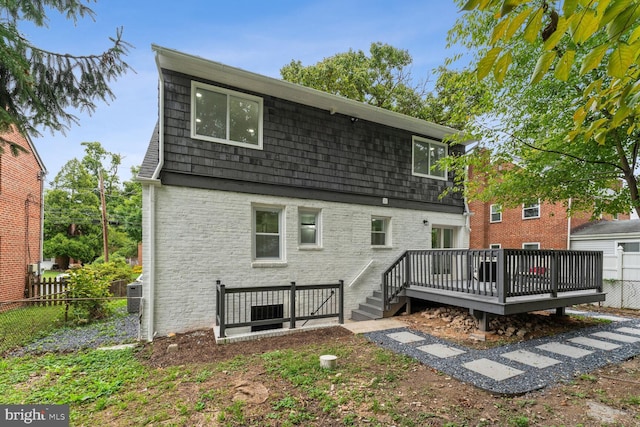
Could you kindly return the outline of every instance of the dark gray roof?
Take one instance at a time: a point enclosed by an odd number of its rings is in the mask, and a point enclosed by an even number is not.
[[[573,230],[571,234],[575,236],[602,235],[615,234],[635,234],[640,233],[640,219],[636,219],[632,220],[606,221],[600,221],[584,225]]]
[[[159,162],[159,127],[158,123],[156,123],[143,161],[138,175],[139,178],[145,178],[149,179],[152,178],[155,171]]]

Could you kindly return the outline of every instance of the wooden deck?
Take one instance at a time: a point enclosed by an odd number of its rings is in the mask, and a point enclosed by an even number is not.
[[[604,301],[606,296],[602,291],[602,253],[581,251],[523,250],[500,249],[484,250],[434,250],[406,251],[382,276],[385,310],[401,296],[467,308],[479,318],[481,330],[487,329],[489,314],[506,315],[548,309],[556,309],[558,313],[564,313],[564,308],[572,305]]]

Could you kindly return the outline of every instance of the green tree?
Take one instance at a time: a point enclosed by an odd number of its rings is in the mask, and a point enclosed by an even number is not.
[[[410,68],[413,60],[408,51],[378,42],[370,45],[369,57],[361,50],[356,51],[352,50],[326,58],[314,65],[303,66],[300,61],[293,61],[280,70],[282,76],[285,80],[366,103],[410,116],[432,121],[436,123],[462,129],[470,123],[472,118],[487,111],[492,100],[485,84],[476,80],[472,72],[456,72],[440,66],[436,72],[438,77],[432,92],[428,91],[426,82],[414,83]]]
[[[108,225],[109,253],[118,253],[123,256],[131,256],[137,253],[137,244],[141,239],[141,185],[134,182],[125,182],[124,189],[120,186],[117,171],[121,161],[121,155],[107,151],[98,142],[82,143],[85,148],[85,155],[82,160],[74,159],[66,163],[50,184],[51,188],[45,193],[44,247],[45,257],[66,256],[87,262],[91,262],[103,253],[103,239],[102,218],[99,184],[99,175],[102,174],[105,184],[105,195]]]
[[[639,4],[635,1],[586,2],[582,1],[489,1],[468,1],[463,7],[467,11],[450,32],[450,43],[464,45],[473,53],[472,70],[490,86],[497,99],[482,136],[492,155],[489,160],[486,150],[479,150],[473,155],[458,159],[458,166],[470,166],[485,179],[467,183],[468,196],[497,200],[507,205],[540,199],[552,202],[567,202],[570,198],[574,209],[595,209],[595,214],[627,212],[640,206],[636,173],[639,149],[637,124],[640,110],[637,59],[640,51]],[[512,165],[499,168],[501,162]]]
[[[20,24],[27,23],[40,27],[46,27],[48,23],[47,13],[51,11],[58,12],[75,22],[84,17],[94,18],[94,13],[82,0],[0,0],[0,133],[4,133],[14,126],[24,135],[39,136],[39,130],[63,131],[79,120],[71,111],[77,109],[91,113],[96,109],[96,102],[113,99],[114,95],[108,85],[130,68],[123,59],[131,45],[122,40],[122,29],[117,29],[115,37],[111,38],[112,46],[101,54],[77,55],[47,51],[36,46],[25,37],[20,29]],[[14,153],[20,147],[0,137],[0,153],[7,143]]]

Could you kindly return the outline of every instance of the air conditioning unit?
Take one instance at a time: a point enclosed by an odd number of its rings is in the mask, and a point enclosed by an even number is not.
[[[38,272],[38,264],[36,263],[32,264],[29,264],[28,267],[28,272],[31,273],[37,274]]]
[[[128,313],[138,313],[140,309],[140,302],[142,295],[142,284],[138,282],[127,284],[127,309]]]

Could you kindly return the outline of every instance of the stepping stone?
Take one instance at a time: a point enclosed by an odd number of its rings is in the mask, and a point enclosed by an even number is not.
[[[419,350],[440,358],[447,358],[456,356],[465,353],[465,351],[441,344],[432,344],[421,346],[417,348]]]
[[[620,347],[620,345],[615,344],[607,342],[586,337],[577,337],[569,339],[571,342],[603,350],[609,351]]]
[[[413,342],[422,341],[426,338],[413,334],[409,332],[399,332],[395,333],[387,334],[388,337],[394,340],[404,344]]]
[[[517,376],[525,372],[511,367],[485,358],[480,359],[463,364],[464,367],[470,370],[492,379],[496,381],[500,381]]]
[[[616,329],[616,330],[623,333],[635,335],[640,335],[640,329],[636,328],[623,327]]]
[[[537,348],[550,352],[558,354],[576,359],[581,358],[594,352],[592,351],[568,345],[563,344],[556,342],[552,342],[550,343],[541,345],[536,347]]]
[[[611,332],[597,332],[590,335],[615,341],[627,343],[631,343],[640,342],[640,338],[627,335],[618,334]]]
[[[608,315],[595,315],[591,317],[593,317],[597,319],[609,320],[613,322],[619,322],[631,320],[628,318],[623,317]]]
[[[530,366],[538,368],[544,368],[552,366],[556,364],[561,363],[561,361],[532,352],[524,350],[518,350],[511,352],[502,354],[501,356],[514,361]]]

